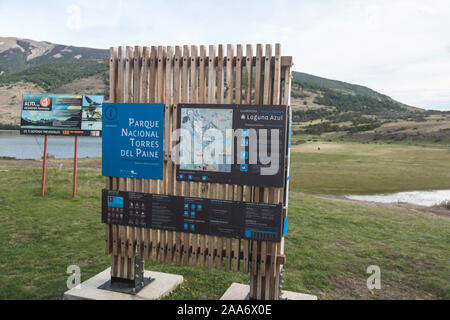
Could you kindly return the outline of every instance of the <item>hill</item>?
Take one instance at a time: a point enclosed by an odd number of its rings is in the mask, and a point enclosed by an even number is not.
[[[301,143],[306,140],[315,140],[319,139],[334,140],[394,141],[413,141],[445,143],[450,143],[450,112],[429,111],[406,105],[368,88],[339,81],[326,79],[294,71],[292,87],[292,106],[294,110],[294,132],[298,138],[294,141]]]
[[[78,47],[62,45],[25,39],[21,39],[12,37],[0,37],[0,75],[19,72],[33,67],[60,62],[78,60],[106,59],[110,56],[108,50]]]
[[[331,80],[300,72],[293,72],[292,93],[292,106],[294,110],[294,142],[299,143],[303,141],[321,139],[330,140],[397,141],[416,141],[450,143],[450,112],[428,111],[403,104],[383,94],[366,87],[335,80]],[[108,96],[109,79],[107,62],[108,50],[75,47],[15,38],[0,38],[0,127],[7,128],[15,127],[19,124],[21,94],[26,92],[31,93],[40,92],[104,94]]]
[[[317,88],[323,88],[335,90],[343,93],[355,95],[359,95],[372,97],[380,99],[388,99],[389,97],[373,90],[369,88],[362,86],[348,83],[340,81],[323,78],[305,73],[293,71],[292,75],[294,80],[298,82],[310,83],[317,86]]]

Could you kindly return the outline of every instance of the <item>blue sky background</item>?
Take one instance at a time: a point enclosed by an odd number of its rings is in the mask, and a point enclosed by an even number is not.
[[[411,105],[428,108],[450,109],[450,0],[321,0],[197,1],[166,1],[76,0],[70,1],[42,0],[38,1],[0,0],[0,36],[14,36],[63,44],[101,48],[122,45],[161,45],[249,43],[281,43],[283,55],[293,55],[295,64],[294,70],[329,78],[364,85]]]

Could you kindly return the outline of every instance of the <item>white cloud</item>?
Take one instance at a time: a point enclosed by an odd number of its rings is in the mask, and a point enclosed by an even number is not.
[[[423,107],[436,103],[450,106],[450,40],[447,35],[450,25],[450,2],[446,0],[329,0],[317,1],[309,0],[211,1],[158,1],[86,0],[33,2],[1,0],[0,5],[0,35],[17,36],[66,44],[106,48],[119,45],[165,45],[237,43],[283,43],[283,54],[294,56],[295,70],[354,83],[365,85],[406,103]],[[78,28],[67,28],[70,15],[67,11],[70,6],[80,7],[80,16]]]

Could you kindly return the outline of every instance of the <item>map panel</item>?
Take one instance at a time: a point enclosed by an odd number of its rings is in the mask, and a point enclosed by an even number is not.
[[[231,172],[232,145],[232,139],[227,139],[227,130],[233,129],[233,109],[228,109],[184,108],[181,112],[181,128],[187,131],[190,138],[190,143],[181,143],[180,148],[180,156],[187,160],[180,165],[180,169],[185,170],[205,171],[216,172]],[[220,150],[218,155],[215,154],[215,150]]]

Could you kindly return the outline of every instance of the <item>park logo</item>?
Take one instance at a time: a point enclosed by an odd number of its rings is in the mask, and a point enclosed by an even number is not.
[[[51,104],[51,99],[48,97],[42,97],[40,100],[40,106],[45,107],[49,107]]]
[[[117,119],[118,115],[118,111],[116,107],[112,105],[108,105],[105,109],[105,118],[110,121],[113,121]]]

